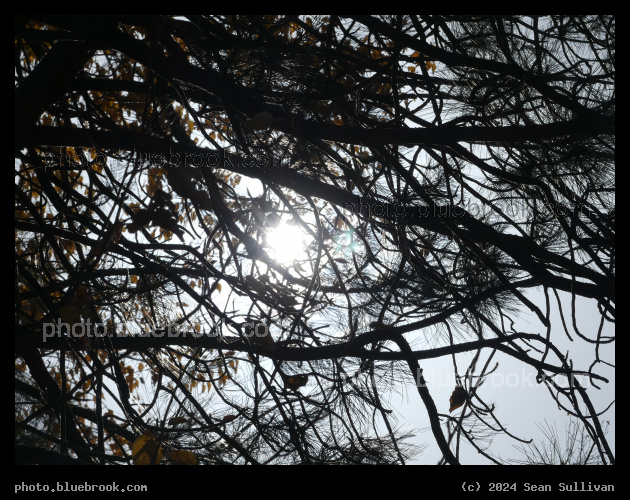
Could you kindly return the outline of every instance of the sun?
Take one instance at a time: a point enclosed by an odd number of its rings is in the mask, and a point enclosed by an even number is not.
[[[298,260],[305,259],[307,256],[306,252],[307,236],[299,227],[294,224],[285,222],[281,222],[275,227],[270,229],[267,234],[268,254],[278,262],[292,262]]]

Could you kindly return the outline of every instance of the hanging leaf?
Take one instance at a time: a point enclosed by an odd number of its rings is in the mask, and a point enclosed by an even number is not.
[[[147,431],[135,440],[132,446],[132,453],[134,465],[158,465],[162,458],[162,449],[156,439],[152,431]]]
[[[449,413],[460,407],[466,402],[467,394],[464,388],[460,386],[456,386],[449,400],[450,404]]]
[[[306,385],[308,381],[308,375],[292,375],[292,376],[285,378],[285,387],[288,389],[297,390],[297,389]]]

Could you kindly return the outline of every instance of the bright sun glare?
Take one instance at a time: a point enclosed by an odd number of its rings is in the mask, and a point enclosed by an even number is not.
[[[267,242],[269,246],[269,253],[277,262],[292,262],[306,257],[306,253],[305,249],[306,243],[306,234],[297,226],[283,222],[281,222],[278,226],[270,230],[267,236]]]

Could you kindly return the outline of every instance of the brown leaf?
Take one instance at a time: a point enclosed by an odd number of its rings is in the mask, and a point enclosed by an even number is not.
[[[291,389],[296,390],[301,387],[305,386],[308,380],[308,375],[293,375],[285,378],[285,387]]]
[[[450,404],[449,413],[460,407],[465,403],[467,398],[467,394],[464,388],[460,386],[456,386],[449,400]]]
[[[198,461],[196,457],[192,452],[185,450],[174,450],[170,452],[169,457],[174,463],[174,465],[199,465]]]
[[[173,417],[169,419],[168,423],[171,427],[172,426],[179,424],[186,423],[188,422],[188,419],[184,417]]]

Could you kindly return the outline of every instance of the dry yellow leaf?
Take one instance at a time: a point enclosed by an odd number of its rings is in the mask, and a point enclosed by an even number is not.
[[[132,453],[134,465],[158,465],[162,458],[162,449],[156,439],[152,431],[147,431],[135,440],[132,446]]]

